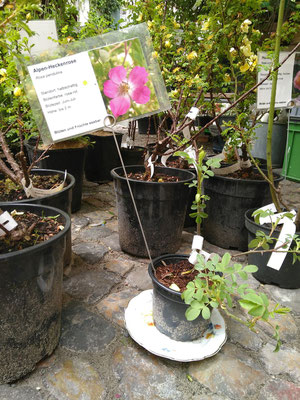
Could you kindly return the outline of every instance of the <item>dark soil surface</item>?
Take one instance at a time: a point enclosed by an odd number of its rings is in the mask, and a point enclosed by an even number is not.
[[[27,199],[26,195],[22,187],[18,186],[8,179],[0,179],[0,201],[15,201],[20,200]],[[56,174],[57,175],[31,175],[32,182],[34,187],[42,189],[51,189],[56,187],[60,185],[63,181],[60,175]]]
[[[179,180],[179,178],[175,176],[163,174],[164,173],[154,173],[153,177],[151,178],[150,179],[147,175],[146,177],[144,172],[139,172],[141,173],[130,173],[128,174],[128,178],[141,181],[156,182],[178,182]]]
[[[170,287],[171,284],[176,284],[179,288],[181,293],[186,289],[186,285],[191,281],[198,275],[199,271],[195,270],[193,265],[187,260],[182,260],[176,263],[172,263],[164,265],[161,265],[156,268],[156,277],[158,281],[166,287]]]
[[[42,217],[29,212],[16,213],[12,212],[11,214],[16,222],[18,223],[18,226],[6,235],[0,237],[0,254],[8,253],[14,251],[21,250],[47,240],[62,230],[63,227],[56,216],[50,217]]]
[[[230,177],[238,179],[255,180],[264,180],[264,179],[260,173],[252,168],[246,168],[248,169],[243,169],[227,175],[224,176],[229,177]]]

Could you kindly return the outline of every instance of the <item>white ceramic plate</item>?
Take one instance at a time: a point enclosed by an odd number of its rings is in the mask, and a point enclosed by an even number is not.
[[[212,356],[216,354],[226,342],[226,331],[225,322],[218,310],[213,309],[210,322],[208,322],[208,328],[204,333],[203,337],[194,341],[186,342],[175,341],[158,331],[154,325],[152,309],[152,290],[147,290],[142,292],[130,301],[125,312],[125,319],[126,327],[131,337],[140,345],[150,352],[156,355],[173,360],[183,362],[198,361]]]

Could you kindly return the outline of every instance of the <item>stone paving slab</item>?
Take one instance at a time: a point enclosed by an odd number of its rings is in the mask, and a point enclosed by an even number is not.
[[[273,300],[293,309],[286,319],[279,317],[277,321],[282,329],[282,350],[278,353],[273,353],[274,343],[271,330],[265,329],[257,334],[225,316],[228,340],[219,353],[208,359],[191,363],[181,363],[161,358],[151,354],[133,341],[129,336],[124,325],[124,311],[130,300],[141,291],[153,287],[147,271],[149,260],[128,255],[120,251],[113,183],[101,184],[84,181],[82,209],[72,216],[73,263],[65,269],[63,305],[62,333],[59,345],[52,355],[39,363],[35,371],[11,385],[0,385],[0,400],[224,400],[299,400],[300,393],[300,290],[287,290],[268,285],[262,285],[251,277],[250,286],[265,292]],[[282,185],[285,197],[291,205],[300,206],[300,185],[283,180]],[[183,232],[182,245],[177,253],[188,253],[193,235],[193,227]],[[222,254],[227,251],[205,242],[204,247],[207,251]],[[242,317],[243,313],[237,306],[233,311]],[[244,255],[237,262],[247,262]]]

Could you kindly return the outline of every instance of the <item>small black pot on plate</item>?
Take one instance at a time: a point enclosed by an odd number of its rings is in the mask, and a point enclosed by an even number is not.
[[[175,291],[161,284],[155,276],[151,263],[148,265],[148,272],[152,280],[153,286],[153,317],[155,326],[160,332],[177,341],[191,341],[201,338],[208,327],[209,321],[202,318],[202,316],[197,317],[194,321],[188,321],[185,316],[185,312],[189,306],[185,304],[181,297],[181,293]],[[158,257],[153,260],[154,270],[164,261],[167,264],[179,262],[184,259],[189,259],[187,255],[168,254]]]

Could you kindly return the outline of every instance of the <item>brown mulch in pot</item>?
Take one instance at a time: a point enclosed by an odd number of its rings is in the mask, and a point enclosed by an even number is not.
[[[224,177],[229,177],[238,179],[253,180],[264,180],[264,179],[260,173],[252,168],[246,168],[248,169],[244,169],[236,171],[227,175],[224,175]]]
[[[186,289],[186,285],[196,277],[200,272],[194,269],[194,265],[189,262],[188,259],[184,259],[177,262],[164,265],[159,265],[156,269],[156,273],[155,275],[158,281],[163,285],[169,288],[171,284],[176,284],[179,288],[181,293]]]
[[[48,217],[39,216],[26,210],[25,212],[18,212],[13,215],[14,220],[18,223],[18,226],[6,235],[0,237],[0,255],[14,251],[21,250],[50,239],[52,237],[58,233],[64,228],[58,220],[58,216]]]
[[[147,177],[144,172],[138,172],[136,173],[130,173],[128,174],[128,178],[140,181],[151,182],[177,182],[179,181],[179,177],[168,175],[161,173],[154,173],[153,177],[151,178]]]
[[[0,179],[0,201],[15,201],[27,199],[27,197],[22,187],[15,184],[11,181],[7,179]],[[58,187],[63,181],[63,180],[59,174],[51,175],[38,175],[32,174],[30,177],[35,187],[41,189],[50,189]]]

